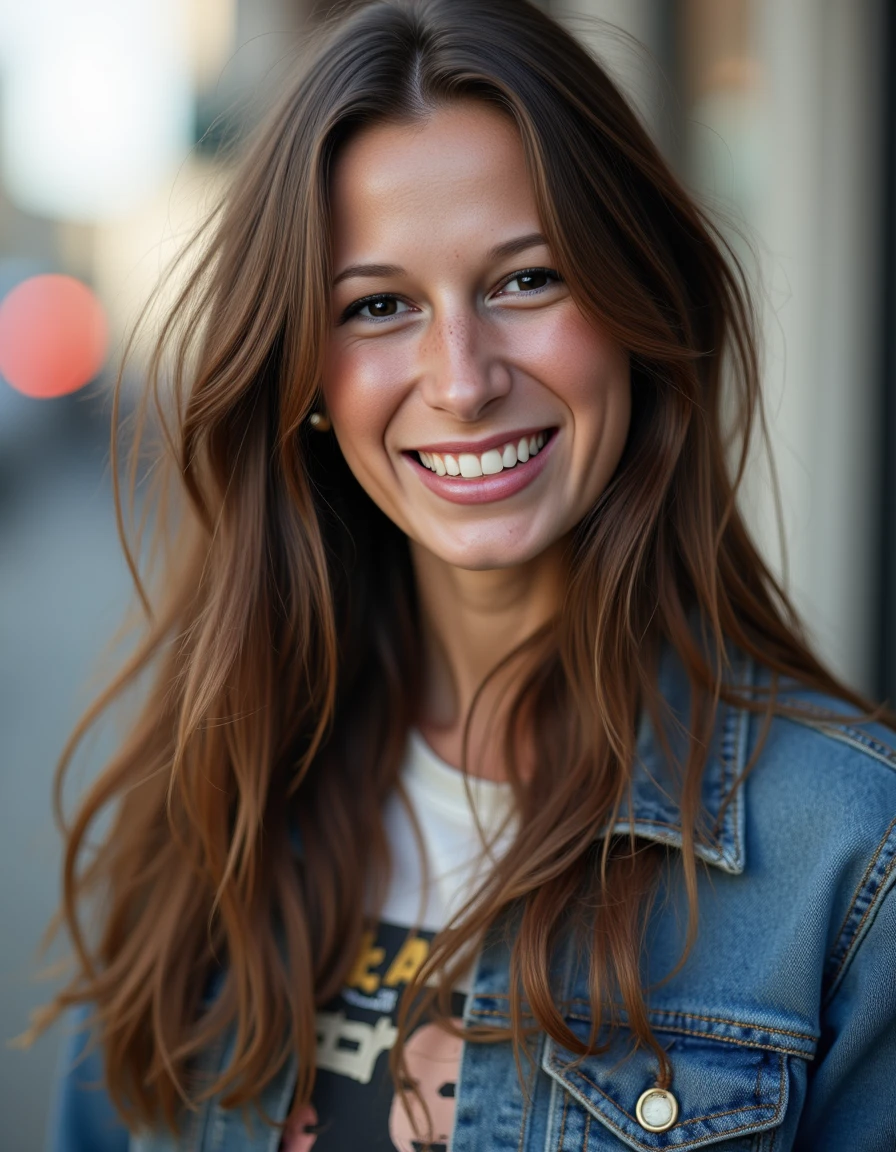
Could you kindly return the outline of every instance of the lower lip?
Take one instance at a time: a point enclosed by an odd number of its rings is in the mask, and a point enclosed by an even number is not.
[[[440,497],[457,504],[483,504],[506,499],[524,489],[540,475],[547,463],[558,434],[554,432],[535,456],[530,456],[528,461],[494,475],[468,479],[437,475],[409,455],[405,457],[425,485]]]

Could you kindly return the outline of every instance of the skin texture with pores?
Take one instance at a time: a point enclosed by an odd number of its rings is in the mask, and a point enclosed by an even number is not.
[[[602,494],[622,455],[630,420],[629,356],[575,302],[545,241],[518,131],[508,116],[474,100],[441,106],[422,120],[370,126],[348,143],[335,165],[332,188],[333,268],[332,317],[322,392],[335,434],[350,469],[373,500],[408,536],[418,582],[427,655],[424,733],[439,754],[458,764],[463,721],[476,688],[496,662],[555,613],[564,584],[564,540]],[[549,431],[544,461],[532,460],[531,480],[508,495],[460,504],[439,492],[439,481],[417,459],[418,450],[445,444],[477,451],[482,443],[536,429]],[[485,774],[501,777],[500,766],[493,755]]]

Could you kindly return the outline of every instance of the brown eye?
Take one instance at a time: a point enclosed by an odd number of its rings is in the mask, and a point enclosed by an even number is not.
[[[546,287],[550,284],[559,281],[560,277],[549,269],[530,269],[518,273],[504,283],[501,293],[509,295],[522,294],[537,291]]]
[[[371,315],[377,317],[382,317],[394,315],[397,311],[397,301],[393,298],[385,298],[383,299],[371,301],[367,306]]]
[[[546,273],[542,271],[536,271],[522,274],[516,278],[522,292],[535,289],[545,286],[548,282],[548,278]]]
[[[355,302],[347,308],[342,317],[343,322],[356,317],[368,321],[387,320],[414,309],[396,296],[388,295],[378,295],[364,298]]]

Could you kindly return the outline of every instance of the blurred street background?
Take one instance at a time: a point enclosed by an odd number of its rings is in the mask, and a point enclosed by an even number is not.
[[[51,814],[51,779],[66,736],[103,677],[102,651],[130,602],[131,587],[114,526],[109,459],[110,391],[127,331],[164,267],[226,179],[230,151],[252,128],[294,36],[301,36],[330,6],[306,0],[0,0],[0,1039],[0,1152],[37,1152],[41,1148],[60,1030],[24,1053],[7,1047],[52,986],[35,982],[37,941],[58,900],[59,840]],[[744,496],[745,510],[774,566],[782,571],[784,539],[789,587],[821,651],[848,682],[878,697],[896,698],[896,364],[896,6],[886,0],[548,0],[544,5],[581,37],[621,80],[684,181],[725,220],[753,278],[762,319],[767,412],[782,505],[782,533],[777,531],[769,466],[757,459]],[[69,342],[54,354],[50,332],[37,366],[13,348],[49,293]],[[78,758],[75,779],[83,784],[102,764],[114,734],[105,730]],[[125,408],[141,387],[139,353],[124,385]]]

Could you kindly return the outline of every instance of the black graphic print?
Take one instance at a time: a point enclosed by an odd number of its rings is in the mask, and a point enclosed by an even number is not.
[[[342,992],[318,1013],[318,1073],[312,1102],[285,1135],[281,1152],[344,1152],[348,1149],[364,1149],[373,1152],[419,1152],[426,1147],[433,1152],[448,1152],[453,1125],[455,1088],[463,1042],[432,1023],[423,1022],[409,1037],[406,1048],[408,1070],[429,1108],[435,1140],[426,1146],[417,1136],[426,1129],[424,1112],[414,1096],[407,1096],[407,1110],[394,1092],[387,1060],[396,1036],[397,1006],[403,989],[427,958],[433,933],[420,931],[409,934],[408,928],[382,921],[375,932],[366,932],[359,957]],[[462,1016],[465,997],[456,992],[452,1000],[452,1015]]]

